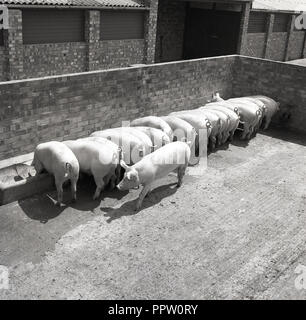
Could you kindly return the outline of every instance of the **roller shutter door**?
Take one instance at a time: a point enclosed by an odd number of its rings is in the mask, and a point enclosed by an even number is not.
[[[258,12],[251,12],[250,14],[248,28],[248,33],[262,33],[266,32],[267,16],[267,14],[266,13]]]
[[[289,18],[290,16],[287,14],[283,14],[279,13],[281,14],[275,14],[273,28],[273,32],[287,32],[288,28]]]
[[[84,41],[84,31],[85,15],[83,10],[71,10],[65,9],[61,10],[55,9],[31,9],[31,10],[22,10],[23,38],[24,44],[61,43],[66,42],[80,42]]]
[[[123,10],[121,11],[102,11],[100,18],[100,36],[101,40],[109,40],[132,39],[144,39],[144,12]]]

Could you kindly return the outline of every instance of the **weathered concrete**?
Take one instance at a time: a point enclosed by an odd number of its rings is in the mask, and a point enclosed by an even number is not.
[[[10,266],[10,290],[0,290],[0,297],[5,299],[20,298],[48,299],[61,298],[86,299],[133,298],[217,299],[224,298],[229,299],[306,298],[306,290],[299,291],[294,288],[295,269],[298,264],[306,264],[305,206],[306,202],[305,167],[306,140],[287,134],[282,137],[278,131],[270,130],[268,135],[259,134],[247,146],[237,141],[227,149],[220,149],[209,156],[209,167],[205,175],[199,177],[191,175],[186,176],[185,184],[179,189],[173,188],[177,178],[172,175],[163,180],[158,188],[144,202],[144,209],[135,215],[133,209],[138,189],[129,193],[105,192],[102,201],[91,201],[94,185],[85,184],[78,190],[79,200],[75,205],[59,208],[53,205],[54,192],[7,205],[0,208],[0,264]],[[68,189],[64,198],[69,204],[70,194]],[[195,173],[191,167],[188,172]]]

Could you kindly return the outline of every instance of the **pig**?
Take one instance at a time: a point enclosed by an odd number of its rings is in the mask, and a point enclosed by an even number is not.
[[[153,145],[154,149],[154,151],[167,144],[171,142],[169,136],[163,131],[159,129],[154,128],[145,126],[136,126],[132,128],[134,128],[142,132],[147,135],[150,139]]]
[[[119,146],[122,150],[122,156],[125,161],[129,164],[133,164],[137,162],[146,154],[150,153],[152,150],[147,149],[141,140],[136,136],[122,130],[119,130],[122,128],[111,128],[113,129],[108,129],[100,131],[97,131],[91,134],[91,137],[100,137],[105,138],[111,141]]]
[[[168,136],[171,142],[173,139],[173,133],[170,126],[163,120],[161,118],[154,116],[149,116],[145,117],[136,119],[131,122],[131,127],[140,126],[146,126],[159,129],[165,132]]]
[[[236,106],[229,102],[224,100],[220,100],[222,101],[212,102],[205,104],[205,106],[210,107],[221,106],[228,109],[234,111],[239,117],[240,115],[239,110]]]
[[[229,116],[230,122],[229,128],[228,128],[230,136],[228,141],[232,141],[233,139],[234,134],[238,127],[240,122],[240,116],[235,112],[231,109],[227,108],[221,104],[220,104],[214,103],[216,104],[210,104],[210,106],[206,108],[213,110],[217,110],[222,112]],[[203,108],[202,106],[200,109]]]
[[[196,131],[194,127],[192,127],[189,123],[184,120],[174,116],[162,116],[161,119],[168,123],[168,124],[171,128],[173,132],[173,141],[185,141],[183,142],[190,141],[192,145],[193,144],[195,140],[196,135]]]
[[[264,113],[261,110],[254,102],[248,101],[230,99],[225,101],[221,98],[219,92],[213,94],[211,101],[221,103],[225,106],[235,111],[234,107],[239,109],[240,121],[243,125],[243,132],[240,139],[246,139],[244,138],[250,139],[253,132],[258,126]]]
[[[192,156],[190,159],[189,164],[193,166],[194,158],[193,160],[193,155],[195,155],[195,143],[197,134],[195,129],[191,124],[184,120],[174,116],[163,116],[162,119],[168,123],[171,128],[173,132],[173,141],[185,141],[190,142],[190,147]]]
[[[257,124],[254,126],[253,131],[256,135],[256,133],[259,129],[261,125],[266,111],[266,107],[264,103],[261,101],[257,99],[249,97],[240,97],[238,98],[234,98],[227,100],[230,101],[236,102],[234,101],[240,102],[244,102],[249,105],[250,104],[254,105],[254,104],[258,107],[261,112],[260,118]]]
[[[95,141],[85,140],[71,140],[62,142],[74,153],[79,163],[80,171],[81,171],[90,175],[93,175],[96,185],[96,189],[93,198],[95,201],[100,195],[100,194],[107,182],[115,176],[115,171],[120,158],[119,151],[112,148],[110,148],[107,144],[103,144]]]
[[[241,138],[246,139],[244,138],[250,139],[252,134],[260,121],[263,115],[261,110],[256,104],[251,101],[249,101],[241,99],[229,99],[228,101],[234,104],[238,107],[241,119],[244,125],[243,128],[243,132]]]
[[[65,181],[70,180],[71,186],[72,201],[76,201],[77,182],[79,177],[79,163],[76,157],[72,151],[64,144],[60,142],[56,141],[49,141],[51,142],[40,143],[36,148],[34,154],[34,158],[32,164],[36,170],[36,174],[41,173],[44,169],[55,176],[55,183],[57,191],[57,205],[61,206],[63,199],[63,188],[62,186]]]
[[[122,156],[122,149],[117,145],[111,141],[105,138],[94,136],[92,137],[88,137],[77,139],[77,141],[95,141],[111,148],[113,153],[118,153],[119,159],[115,172],[115,176],[109,176],[109,181],[105,181],[107,179],[104,179],[105,182],[105,187],[110,181],[110,187],[111,191],[118,183],[121,178],[121,167],[119,161],[121,160]]]
[[[194,156],[199,159],[199,157],[204,156],[198,152],[200,152],[200,140],[203,138],[207,138],[206,144],[207,143],[208,145],[210,134],[211,134],[212,126],[209,120],[204,115],[200,116],[199,115],[194,113],[178,112],[173,112],[168,115],[173,116],[174,116],[184,120],[191,124],[195,129],[197,134],[195,142],[195,154]]]
[[[207,118],[211,125],[211,132],[209,136],[209,142],[212,149],[214,149],[217,141],[217,137],[221,138],[220,137],[222,136],[221,125],[221,121],[217,115],[212,112],[208,110],[197,109],[193,109],[189,110],[183,110],[179,112],[182,113],[193,114],[203,116]]]
[[[280,108],[280,103],[266,96],[261,95],[249,96],[264,103],[266,107],[265,112],[263,118],[264,127],[262,128],[265,130],[268,128],[271,122],[273,116]]]
[[[141,140],[142,141],[146,151],[144,152],[147,154],[154,151],[154,146],[152,142],[152,141],[148,135],[134,127],[122,127],[120,128],[123,132],[127,132],[135,136]]]
[[[230,118],[228,115],[218,110],[214,109],[204,108],[200,108],[200,110],[204,110],[206,113],[208,109],[211,113],[212,112],[219,118],[220,122],[220,127],[218,136],[218,145],[220,145],[226,142],[229,137]]]
[[[151,190],[153,182],[164,177],[174,170],[177,170],[178,180],[177,187],[182,186],[183,177],[189,161],[191,153],[190,148],[187,143],[179,141],[172,142],[164,146],[152,153],[146,156],[140,161],[133,166],[129,166],[121,159],[121,164],[125,171],[123,179],[116,187],[120,190],[127,190],[142,185],[144,186],[139,196],[136,206],[136,210],[140,210],[144,198]]]
[[[212,95],[212,99],[208,101],[208,103],[213,102],[220,102],[225,100],[222,98],[221,97],[219,93],[220,92],[214,92]]]

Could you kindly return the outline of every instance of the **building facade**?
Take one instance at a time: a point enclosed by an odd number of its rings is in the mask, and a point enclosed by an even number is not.
[[[41,0],[35,1],[36,5],[24,5],[22,0],[18,5],[19,0],[1,0],[0,4],[5,4],[9,10],[9,29],[0,31],[0,80],[2,81],[88,71],[100,69],[105,69],[154,62],[157,12],[157,5],[150,1],[118,0],[74,0],[68,1],[54,0],[49,1]]]
[[[35,2],[19,0],[0,0],[0,4],[9,7],[9,29],[0,30],[0,81],[28,78],[130,66],[136,64],[144,64],[234,54],[239,54],[281,61],[285,61],[303,58],[306,52],[305,29],[296,29],[295,21],[303,7],[292,4],[304,2],[306,12],[306,0],[286,0],[287,6],[279,6],[280,1],[272,0],[233,0],[229,1],[223,0],[102,0],[36,0]]]

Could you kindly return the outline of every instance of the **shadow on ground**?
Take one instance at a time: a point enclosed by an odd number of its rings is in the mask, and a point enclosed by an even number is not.
[[[123,203],[120,208],[106,207],[100,207],[101,211],[106,212],[103,216],[108,217],[107,223],[111,223],[114,220],[118,219],[124,216],[129,216],[134,215],[138,213],[142,210],[153,206],[161,202],[161,200],[174,194],[179,189],[176,187],[177,183],[171,183],[169,184],[160,186],[155,189],[153,189],[151,193],[144,199],[142,207],[138,212],[135,209],[137,198],[133,200]]]
[[[37,195],[30,198],[18,201],[19,205],[23,211],[30,219],[39,221],[42,223],[47,223],[48,221],[57,217],[67,208],[75,209],[79,211],[92,212],[98,207],[99,207],[102,199],[109,198],[119,200],[123,198],[129,191],[121,192],[117,190],[108,190],[102,191],[100,196],[97,200],[93,200],[93,196],[95,191],[96,186],[93,177],[83,176],[78,182],[77,193],[77,201],[72,203],[71,198],[70,187],[69,183],[64,186],[63,204],[60,207],[56,205],[57,193],[55,190],[41,195]]]

